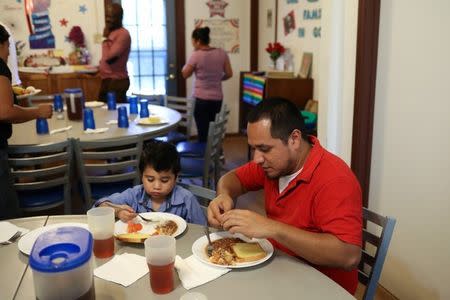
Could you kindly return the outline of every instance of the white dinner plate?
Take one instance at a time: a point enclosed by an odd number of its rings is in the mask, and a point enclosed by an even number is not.
[[[187,227],[187,224],[185,220],[177,215],[168,213],[158,212],[148,212],[144,213],[140,213],[143,217],[154,220],[156,220],[159,222],[147,222],[138,217],[133,220],[140,223],[144,226],[138,233],[148,234],[152,234],[156,231],[154,227],[163,222],[169,220],[174,221],[178,227],[176,232],[171,236],[176,237],[180,235],[184,232]],[[115,235],[126,234],[127,232],[127,228],[128,224],[120,220],[115,223]]]
[[[222,232],[211,233],[210,235],[211,241],[227,237],[236,237],[241,239],[247,242],[258,242],[267,254],[265,257],[255,261],[250,262],[238,263],[234,265],[221,265],[210,262],[206,253],[205,249],[208,243],[206,236],[203,236],[196,240],[192,246],[192,251],[195,257],[202,262],[211,266],[217,267],[228,268],[244,268],[253,266],[258,265],[264,262],[270,258],[274,254],[274,249],[271,243],[266,239],[249,239],[242,235],[238,234],[232,234],[223,230]]]
[[[27,234],[21,237],[18,242],[18,247],[21,252],[27,255],[30,255],[33,246],[39,235],[45,232],[55,228],[65,227],[70,226],[79,227],[83,228],[88,229],[88,225],[83,223],[58,223],[56,224],[51,224],[44,227],[40,227],[27,233]]]
[[[36,89],[31,93],[29,93],[20,95],[16,95],[17,100],[18,99],[22,99],[32,96],[39,94],[42,90],[40,89]]]
[[[106,104],[105,103],[100,101],[86,101],[85,103],[85,107],[90,108],[94,108],[101,107]]]
[[[168,123],[167,121],[160,117],[159,122],[151,121],[147,118],[140,118],[136,120],[136,123],[140,125],[152,126],[156,126]]]

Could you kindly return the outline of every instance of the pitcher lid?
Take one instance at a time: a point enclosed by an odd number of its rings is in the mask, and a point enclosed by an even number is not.
[[[30,265],[32,269],[41,272],[52,273],[68,271],[77,268],[90,260],[92,254],[93,240],[91,233],[87,230],[81,227],[67,226],[53,229],[43,233],[38,237],[32,249],[29,260]]]

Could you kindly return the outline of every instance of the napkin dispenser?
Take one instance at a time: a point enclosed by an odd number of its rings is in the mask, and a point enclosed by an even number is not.
[[[38,237],[31,251],[29,259],[29,263],[32,270],[36,299],[44,300],[63,299],[95,299],[95,293],[93,281],[92,255],[93,241],[92,235],[88,230],[78,227],[60,227],[43,233]]]
[[[81,88],[70,88],[64,90],[64,94],[63,94],[66,102],[68,119],[71,120],[81,120],[82,118],[82,111],[84,107],[84,98],[83,93]]]

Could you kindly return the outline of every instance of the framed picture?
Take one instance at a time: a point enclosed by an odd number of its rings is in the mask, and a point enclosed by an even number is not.
[[[283,20],[284,28],[284,34],[285,36],[294,31],[296,27],[295,22],[295,17],[293,9],[292,11],[287,14],[284,18]]]
[[[299,72],[299,74],[298,74],[300,78],[309,78],[311,70],[313,55],[312,53],[308,52],[304,52],[303,54],[302,61]]]

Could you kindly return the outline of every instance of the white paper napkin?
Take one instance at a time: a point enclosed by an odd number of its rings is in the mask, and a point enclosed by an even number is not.
[[[0,221],[0,243],[3,242],[8,241],[17,231],[21,231],[21,236],[22,236],[30,231],[29,230],[25,228],[19,227],[11,223],[6,221],[2,221],[1,223]]]
[[[145,256],[125,253],[120,255],[115,255],[115,257],[108,262],[99,267],[94,270],[94,275],[100,278],[120,284],[127,287],[136,281],[140,278],[148,273],[148,268]]]
[[[50,135],[66,131],[70,130],[72,127],[70,124],[69,126],[60,128],[58,129],[54,129],[50,131]]]
[[[108,125],[113,125],[118,124],[118,120],[117,119],[115,120],[109,120],[105,123]]]
[[[177,269],[179,277],[181,281],[184,288],[188,290],[206,283],[215,279],[231,271],[231,269],[210,266],[206,264],[201,262],[196,258],[192,255],[184,260],[180,256],[176,256],[175,263],[175,268]]]
[[[103,133],[110,129],[106,127],[107,128],[99,128],[93,129],[89,128],[85,130],[84,129],[84,133],[88,134],[92,134]]]

